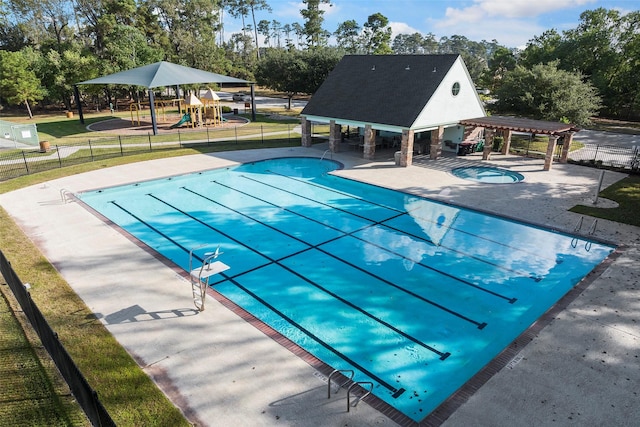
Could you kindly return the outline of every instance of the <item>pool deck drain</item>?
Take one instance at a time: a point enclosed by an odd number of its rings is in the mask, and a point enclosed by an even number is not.
[[[312,366],[211,298],[204,312],[194,310],[188,281],[73,201],[61,201],[60,190],[75,192],[226,166],[263,158],[294,156],[322,156],[327,146],[323,144],[308,148],[297,147],[188,156],[120,166],[71,176],[0,195],[0,204],[9,213],[119,341],[195,425],[321,426],[413,425],[405,420],[390,418],[364,402],[346,412],[346,389],[327,400],[325,384]],[[547,326],[541,325],[503,357],[501,371],[488,373],[478,385],[461,391],[452,406],[429,419],[429,425],[459,426],[576,425],[626,425],[640,418],[639,396],[635,386],[640,382],[640,228],[599,219],[595,237],[625,246],[598,277],[550,314]],[[495,155],[490,162],[480,162],[477,156],[431,160],[417,155],[411,168],[394,167],[393,158],[367,163],[350,152],[331,156],[346,165],[339,175],[571,232],[580,217],[567,209],[590,198],[595,188],[601,171],[575,165],[554,164],[552,170],[544,173],[541,160]],[[457,179],[448,172],[453,168],[473,164],[490,165],[525,174],[525,181],[515,186],[494,186]],[[622,173],[606,172],[604,188],[623,177]]]

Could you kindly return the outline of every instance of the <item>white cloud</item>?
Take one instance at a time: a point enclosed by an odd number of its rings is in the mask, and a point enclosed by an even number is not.
[[[486,41],[497,40],[499,44],[511,47],[516,47],[523,48],[534,35],[543,33],[547,28],[531,20],[512,19],[498,22],[492,20],[492,25],[469,25],[465,22],[460,22],[455,25],[451,25],[438,34],[435,34],[437,38],[444,36],[448,37],[455,34],[464,36],[471,40],[477,41],[486,40]]]
[[[489,18],[497,19],[502,18],[512,19],[523,18],[531,19],[544,14],[564,9],[572,8],[586,4],[595,2],[597,0],[482,0],[474,0],[474,5],[464,8],[459,8],[447,7],[445,14],[445,19],[435,24],[440,28],[448,28],[463,23],[468,23],[489,24],[485,21]]]
[[[409,34],[420,33],[422,32],[418,30],[403,22],[391,22],[390,21],[389,26],[392,30],[392,39],[399,34]]]

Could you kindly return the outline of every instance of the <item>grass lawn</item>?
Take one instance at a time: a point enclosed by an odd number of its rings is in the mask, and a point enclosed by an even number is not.
[[[22,232],[4,210],[0,208],[0,248],[10,260],[19,277],[30,282],[39,291],[34,293],[34,299],[105,406],[118,425],[145,426],[186,426],[190,424],[119,344],[30,240]],[[24,388],[25,371],[18,369],[0,371],[3,390],[24,390],[15,406],[0,404],[0,425],[88,425],[71,402],[54,370],[46,368],[52,363],[45,357],[33,357],[31,364],[39,365],[28,382],[40,381],[51,400],[51,417],[42,422],[25,418],[25,414],[36,407],[34,402],[42,400],[42,393],[35,394]],[[167,150],[157,150],[135,155],[102,159],[19,177],[0,184],[0,194],[65,176],[123,164],[159,158],[209,152],[299,145],[299,139],[277,138],[237,143],[219,143]],[[617,209],[604,209],[582,206],[574,207],[572,211],[640,226],[640,176],[631,176],[602,191],[601,196],[617,201],[620,205]],[[19,366],[24,352],[41,356],[42,350],[37,341],[26,339],[34,333],[23,334],[10,319],[15,317],[1,303],[0,334],[5,344],[5,336],[16,343],[4,351],[3,362]],[[79,127],[77,119],[47,117],[38,122],[38,128],[57,141],[77,141],[81,138],[87,138],[85,127]],[[7,285],[0,285],[0,290],[6,297],[3,302],[12,299]],[[255,126],[281,126],[282,122],[274,123],[264,122]],[[86,120],[101,120],[105,118],[97,115]]]
[[[619,205],[617,208],[611,209],[579,205],[569,209],[573,212],[610,220],[617,222],[638,226],[640,227],[640,197],[640,176],[636,175],[630,175],[605,189],[598,196],[616,201]]]

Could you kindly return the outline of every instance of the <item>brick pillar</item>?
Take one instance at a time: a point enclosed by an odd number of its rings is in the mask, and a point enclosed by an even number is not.
[[[552,168],[553,155],[555,151],[556,146],[558,137],[557,135],[549,135],[549,141],[547,149],[545,156],[545,160],[543,170],[548,171]]]
[[[372,128],[370,124],[365,125],[364,136],[363,158],[369,160],[373,160],[375,156],[375,132]]]
[[[512,132],[511,130],[504,130],[503,132],[504,142],[501,151],[502,154],[509,154]]]
[[[414,131],[412,130],[403,129],[402,132],[400,152],[400,166],[407,167],[412,165],[413,150],[414,140]]]
[[[311,147],[312,143],[311,134],[311,122],[306,119],[305,117],[301,118],[301,145],[304,147]]]
[[[486,129],[485,132],[485,144],[483,149],[482,160],[489,160],[493,145],[494,135],[494,130],[492,129]]]
[[[342,140],[341,135],[341,125],[335,123],[335,120],[331,120],[330,123],[329,149],[335,153],[340,151],[341,141]]]
[[[431,130],[430,156],[430,160],[435,160],[441,157],[442,151],[442,143],[444,132],[444,127],[439,125],[438,129]]]
[[[572,142],[574,134],[574,132],[566,132],[565,134],[564,132],[564,137],[563,146],[560,159],[560,163],[567,163],[568,158],[568,154],[570,150],[570,146]]]

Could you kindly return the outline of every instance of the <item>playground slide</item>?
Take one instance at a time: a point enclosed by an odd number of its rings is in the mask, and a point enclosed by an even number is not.
[[[191,121],[191,117],[189,113],[185,113],[187,114],[184,114],[180,121],[170,126],[170,129],[173,129],[182,126],[184,123],[189,122]]]

